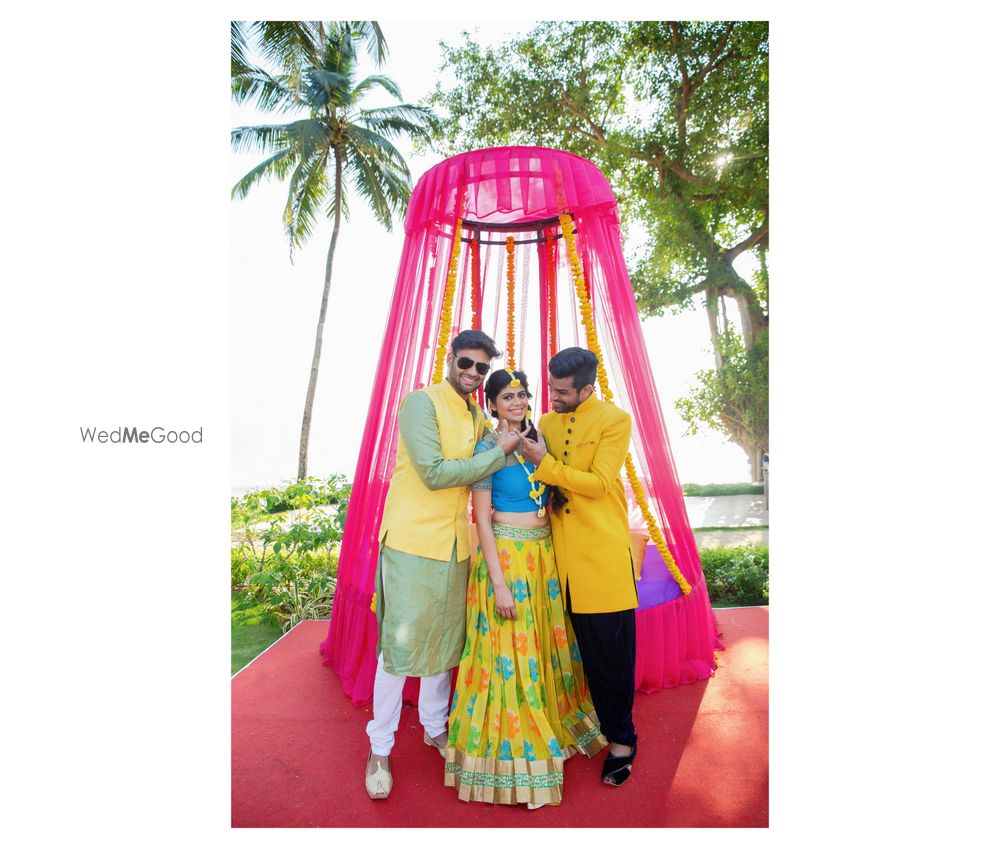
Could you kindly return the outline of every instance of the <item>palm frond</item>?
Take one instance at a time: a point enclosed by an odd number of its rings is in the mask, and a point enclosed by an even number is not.
[[[409,173],[405,166],[401,167],[392,162],[382,160],[365,149],[353,148],[347,160],[347,171],[351,177],[355,190],[367,200],[380,223],[391,231],[393,214],[400,214],[404,211],[410,192]]]
[[[321,36],[322,24],[317,21],[254,21],[251,27],[258,39],[258,48],[262,58],[276,64],[288,73],[293,74],[304,65],[309,66],[318,64],[323,40]]]
[[[277,125],[264,125],[237,127],[231,131],[231,141],[234,151],[240,153],[264,151],[275,151],[286,146],[288,124],[279,124]]]
[[[256,151],[273,151],[286,146],[293,147],[301,158],[306,158],[320,148],[326,146],[328,135],[328,128],[322,120],[314,118],[293,121],[285,124],[238,127],[232,130],[231,139],[234,150],[241,153]]]
[[[321,118],[310,118],[288,124],[286,130],[286,135],[290,146],[294,147],[300,159],[306,161],[320,151],[325,150],[329,147],[329,127]]]
[[[303,78],[305,82],[305,98],[313,108],[319,108],[332,102],[335,106],[343,106],[350,102],[352,78],[350,74],[346,74],[321,68],[311,68],[303,72]]]
[[[354,40],[350,30],[341,25],[335,25],[331,30],[324,44],[321,62],[315,63],[315,66],[346,74],[352,74],[357,65],[357,56],[354,44]],[[333,22],[339,24],[343,22]]]
[[[316,213],[329,189],[329,183],[326,167],[329,154],[328,149],[299,162],[292,174],[289,184],[289,190],[284,216],[286,231],[289,241],[290,251],[302,247],[314,231],[316,220]]]
[[[425,107],[411,104],[400,105],[359,111],[357,119],[372,131],[385,135],[394,136],[404,132],[418,139],[425,140],[429,138],[435,127],[438,119],[431,110]]]
[[[244,103],[251,100],[256,100],[256,106],[264,111],[288,111],[302,106],[293,89],[292,82],[287,75],[273,76],[263,69],[251,67],[240,73],[232,76],[232,98],[238,103]]]
[[[354,36],[363,40],[370,56],[377,66],[382,66],[388,54],[388,46],[380,26],[377,21],[351,21],[347,23]]]
[[[348,160],[344,173],[350,177],[355,190],[360,195],[365,198],[376,218],[387,229],[391,229],[392,217],[391,209],[382,188],[377,167],[372,159],[355,150]]]
[[[247,23],[242,21],[231,21],[231,76],[235,77],[248,71],[251,67],[248,59],[247,30]]]
[[[359,125],[353,124],[345,132],[345,136],[355,147],[366,155],[384,159],[391,162],[398,168],[406,169],[405,159],[397,148],[386,138]]]
[[[284,179],[295,161],[292,148],[286,147],[260,163],[244,175],[234,186],[230,197],[242,199],[246,197],[252,188],[263,180],[271,178]]]
[[[389,78],[383,75],[372,75],[367,77],[358,84],[351,93],[351,99],[355,102],[360,100],[361,96],[376,85],[380,86],[398,100],[402,100],[402,94],[396,82]]]

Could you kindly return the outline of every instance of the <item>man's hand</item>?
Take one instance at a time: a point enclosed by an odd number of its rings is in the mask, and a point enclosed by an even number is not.
[[[543,436],[538,432],[538,441],[532,440],[528,436],[521,435],[521,440],[523,447],[523,454],[525,458],[537,466],[547,454],[547,447]]]
[[[516,431],[510,428],[506,420],[501,420],[498,430],[498,443],[504,452],[504,454],[509,456],[521,442],[520,434]]]

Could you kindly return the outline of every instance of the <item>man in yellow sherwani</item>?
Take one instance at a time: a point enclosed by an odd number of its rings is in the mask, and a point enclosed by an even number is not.
[[[597,358],[593,352],[577,347],[561,350],[549,361],[549,387],[554,411],[541,416],[537,443],[523,437],[525,458],[536,464],[535,479],[559,489],[553,501],[552,537],[565,606],[571,616],[595,709],[611,748],[601,771],[604,782],[618,787],[629,778],[637,749],[637,738],[632,720],[635,664],[635,612],[638,602],[631,555],[631,540],[621,471],[629,449],[632,421],[627,413],[595,396]]]

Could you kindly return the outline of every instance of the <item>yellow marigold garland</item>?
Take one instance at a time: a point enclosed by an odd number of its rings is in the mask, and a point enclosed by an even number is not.
[[[550,360],[557,352],[557,305],[556,301],[557,243],[548,235],[551,249],[549,253],[549,303],[549,354]]]
[[[572,217],[564,213],[559,216],[562,233],[566,244],[571,274],[576,291],[583,323],[585,328],[588,347],[598,358],[597,374],[599,383],[602,389],[604,400],[611,401],[613,396],[608,388],[608,381],[597,336],[592,307],[587,293],[582,264],[577,251]]]
[[[461,249],[462,227],[462,221],[459,217],[455,223],[455,231],[447,275],[441,319],[439,337],[432,383],[437,383],[442,380],[444,363],[451,331],[453,303],[456,285],[458,262]]]
[[[514,255],[515,249],[515,242],[513,236],[507,236],[505,243],[506,249],[507,289],[507,366],[512,370],[515,366],[515,328],[514,324],[515,296],[515,259]]]
[[[592,308],[585,284],[582,265],[577,251],[572,217],[564,213],[559,216],[562,233],[566,243],[567,255],[585,329],[588,347],[598,358],[597,374],[603,400],[613,403],[602,355],[598,341]],[[652,514],[629,451],[625,463],[627,475],[634,495],[642,513],[651,536],[661,556],[684,595],[691,593],[691,587],[680,571]]]
[[[643,515],[650,534],[671,574],[679,586],[683,594],[687,596],[691,591],[691,587],[678,568],[667,546],[664,538],[652,514],[642,486],[639,480],[630,451],[626,458],[626,471],[633,493]]]

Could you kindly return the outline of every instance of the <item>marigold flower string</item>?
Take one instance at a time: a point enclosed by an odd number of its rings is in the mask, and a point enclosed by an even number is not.
[[[603,400],[613,403],[602,355],[597,336],[592,307],[588,295],[581,262],[576,247],[576,238],[573,232],[572,217],[564,213],[559,216],[561,229],[567,247],[567,256],[580,310],[582,322],[585,328],[588,347],[598,358],[597,374]],[[625,461],[626,473],[636,501],[641,510],[651,537],[668,569],[684,595],[691,593],[691,586],[684,577],[670,552],[663,535],[651,511],[629,451]]]
[[[556,297],[557,287],[556,283],[557,265],[557,244],[550,233],[546,236],[550,244],[548,259],[549,271],[548,275],[549,285],[549,298],[548,302],[549,312],[549,354],[550,360],[557,352],[557,308]]]
[[[626,472],[636,501],[643,515],[652,539],[672,576],[685,596],[691,592],[691,587],[680,571],[652,514],[645,493],[641,484],[630,451],[626,458]]]
[[[451,332],[452,314],[459,255],[461,250],[462,226],[462,221],[459,217],[455,223],[455,229],[448,269],[442,309],[439,337],[432,383],[437,383],[442,380],[444,363]]]
[[[515,243],[513,236],[507,236],[505,243],[506,248],[507,288],[507,366],[512,370],[515,365],[515,327],[514,323],[515,303],[515,294],[514,290],[515,280],[515,261],[514,257]]]
[[[536,481],[534,472],[529,472],[524,459],[518,452],[515,452],[515,456],[527,475],[527,479],[533,488],[529,492],[529,496],[538,506],[537,514],[540,518],[545,516],[545,508],[542,502],[542,496],[546,489],[546,484]]]

